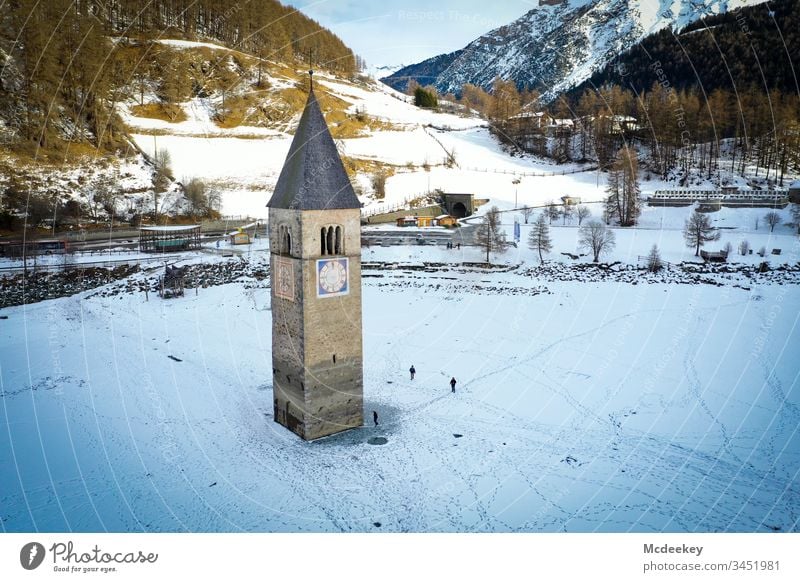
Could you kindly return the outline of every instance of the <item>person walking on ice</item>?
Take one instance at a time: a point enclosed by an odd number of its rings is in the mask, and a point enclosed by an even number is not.
[[[373,411],[373,417],[374,425],[377,426],[378,424],[378,415],[377,411]]]
[[[453,376],[450,381],[451,391],[453,393],[457,392],[456,391],[455,389],[457,382],[456,380]]]
[[[413,380],[414,380],[415,375],[416,371],[414,366],[412,365],[409,370],[410,374],[410,379]]]

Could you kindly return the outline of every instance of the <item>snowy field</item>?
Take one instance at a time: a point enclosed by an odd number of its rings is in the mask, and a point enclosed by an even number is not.
[[[381,424],[306,444],[272,421],[269,291],[266,280],[244,279],[169,301],[113,291],[114,285],[70,297],[2,310],[0,324],[0,385],[4,429],[0,434],[0,522],[4,531],[638,531],[797,531],[800,527],[800,399],[798,362],[800,297],[797,286],[753,282],[737,286],[566,281],[529,275],[524,265],[488,271],[468,268],[366,270],[364,279],[365,415],[377,410]],[[440,260],[449,251],[428,247],[365,248],[364,260],[392,260],[409,264]],[[520,259],[530,267],[539,262],[527,249]],[[457,394],[449,393],[449,377],[458,378]],[[376,435],[389,440],[381,446],[367,444]],[[412,363],[419,373],[412,383],[406,371]],[[248,260],[264,262],[267,254],[256,251]]]

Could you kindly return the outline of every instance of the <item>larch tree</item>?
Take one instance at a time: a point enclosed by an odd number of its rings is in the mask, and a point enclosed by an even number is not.
[[[502,229],[501,223],[500,212],[498,206],[493,206],[483,217],[475,233],[475,242],[479,246],[486,252],[486,262],[490,263],[490,252],[502,252],[506,250],[507,246],[505,233]]]
[[[700,248],[708,242],[715,241],[720,239],[720,232],[713,228],[707,215],[694,211],[690,218],[686,221],[683,234],[687,247],[694,247],[696,251],[695,256],[699,255]]]
[[[654,244],[651,249],[648,255],[647,260],[647,270],[654,273],[659,271],[663,267],[663,263],[660,254],[659,250],[656,244]]]
[[[540,262],[543,263],[543,253],[549,253],[552,249],[552,240],[549,233],[549,225],[543,212],[534,223],[529,233],[528,240],[528,245],[530,249],[538,252],[540,258]]]
[[[641,211],[640,206],[640,189],[638,179],[638,160],[635,150],[626,146],[619,150],[609,173],[607,188],[607,211],[610,217],[616,218],[621,226],[634,226]]]

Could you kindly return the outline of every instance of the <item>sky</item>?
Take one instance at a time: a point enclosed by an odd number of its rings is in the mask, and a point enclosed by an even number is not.
[[[348,46],[365,59],[370,68],[380,65],[407,65],[462,48],[474,39],[491,30],[514,20],[538,5],[538,0],[440,0],[434,3],[429,0],[410,0],[377,2],[373,0],[290,0],[284,2],[295,7],[338,35]]]

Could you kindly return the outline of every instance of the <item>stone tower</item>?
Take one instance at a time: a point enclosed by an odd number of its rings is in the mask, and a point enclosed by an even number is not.
[[[353,190],[312,89],[273,194],[269,202],[269,223],[272,313],[272,355],[274,406],[274,419],[308,441],[363,425],[363,411],[360,215],[360,204]]]

